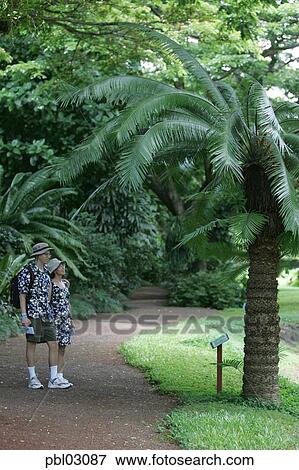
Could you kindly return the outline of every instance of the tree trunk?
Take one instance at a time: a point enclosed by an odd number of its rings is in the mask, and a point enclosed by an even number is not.
[[[173,215],[178,216],[182,215],[185,209],[183,201],[180,196],[174,183],[170,178],[168,181],[162,181],[158,175],[151,175],[150,182],[149,186],[152,191],[157,195],[160,200],[168,209]]]
[[[269,401],[279,401],[278,373],[279,351],[279,335],[280,331],[278,314],[279,308],[277,301],[277,279],[279,256],[277,241],[272,238],[260,238],[250,247],[249,254],[250,259],[249,278],[247,288],[247,305],[245,317],[245,343],[244,350],[245,354],[244,365],[243,394],[245,398],[252,398]]]
[[[249,277],[247,287],[247,304],[245,318],[245,330],[243,392],[243,397],[275,402],[279,402],[278,372],[280,331],[279,322],[279,307],[277,302],[278,288],[277,276],[280,254],[278,241],[282,226],[277,204],[272,195],[268,179],[262,166],[253,163],[247,169],[245,175],[246,206],[247,210],[262,213],[268,217],[268,222],[262,232],[249,249]]]

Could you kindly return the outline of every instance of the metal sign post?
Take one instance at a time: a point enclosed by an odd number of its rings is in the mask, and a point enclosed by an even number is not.
[[[222,390],[222,361],[223,363],[222,354],[222,344],[228,341],[229,339],[228,335],[226,334],[209,343],[213,349],[217,348],[217,393],[220,393]]]

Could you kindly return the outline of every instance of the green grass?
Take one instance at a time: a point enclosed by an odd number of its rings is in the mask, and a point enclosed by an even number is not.
[[[244,402],[240,396],[242,385],[242,371],[229,367],[223,368],[223,394],[216,395],[216,353],[210,348],[209,341],[216,335],[143,334],[121,345],[120,351],[130,365],[140,368],[145,372],[147,377],[160,392],[176,394],[183,405],[171,413],[166,420],[169,435],[187,449],[294,449],[299,448],[299,385],[293,384],[285,378],[280,379],[282,405],[277,409],[269,409],[255,403]],[[225,344],[225,360],[242,359],[242,342],[239,337]],[[237,428],[239,439],[235,440]],[[218,427],[218,433],[214,432]]]
[[[299,435],[298,422],[295,418],[276,411],[260,410],[244,406],[227,403],[200,403],[185,406],[173,411],[165,421],[165,426],[169,431],[169,435],[178,442],[185,449],[215,449],[219,450],[268,449],[299,449]]]
[[[299,287],[289,287],[285,288],[279,288],[279,296],[278,298],[280,306],[280,315],[283,321],[288,322],[299,322]]]
[[[299,323],[299,287],[284,287],[279,289],[278,297],[278,301],[280,308],[279,313],[282,321],[285,322]],[[227,308],[220,312],[225,316],[239,316],[244,314],[241,308]]]

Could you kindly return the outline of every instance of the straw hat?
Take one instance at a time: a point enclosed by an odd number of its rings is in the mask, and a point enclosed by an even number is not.
[[[36,243],[32,248],[32,252],[31,256],[35,257],[36,256],[43,254],[50,250],[54,250],[53,249],[52,247],[51,249],[47,243]]]
[[[56,258],[52,258],[47,264],[47,268],[50,274],[52,274],[60,265],[61,264],[65,262]]]

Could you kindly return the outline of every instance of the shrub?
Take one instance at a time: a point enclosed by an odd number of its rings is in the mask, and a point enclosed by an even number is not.
[[[120,295],[113,297],[103,290],[98,290],[93,293],[92,298],[95,309],[97,313],[119,313],[123,311],[123,306],[122,302],[125,298]]]
[[[72,316],[76,319],[85,320],[95,315],[96,313],[95,307],[89,302],[85,299],[80,296],[75,294],[75,295],[71,296]]]
[[[0,340],[2,341],[12,336],[16,336],[22,333],[22,329],[18,317],[15,313],[15,311],[13,307],[0,299]]]
[[[221,272],[217,271],[200,271],[194,274],[182,273],[175,276],[165,283],[170,291],[170,297],[169,301],[170,305],[174,305],[186,307],[208,307],[221,310],[227,307],[241,307],[245,299],[245,289],[238,282],[223,282],[223,276]]]

